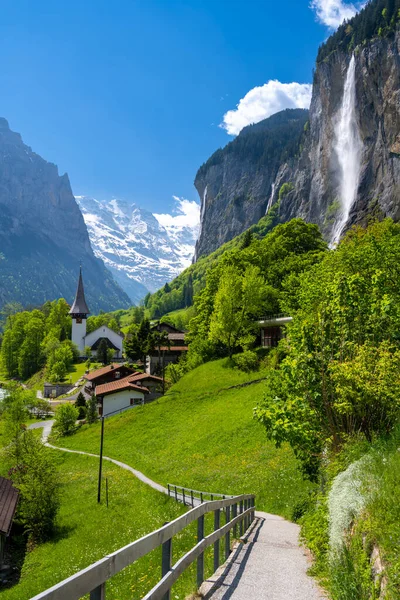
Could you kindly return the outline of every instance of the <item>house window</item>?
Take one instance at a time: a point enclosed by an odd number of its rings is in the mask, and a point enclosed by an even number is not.
[[[142,399],[138,398],[131,398],[130,401],[130,405],[135,405],[133,406],[141,405],[142,403]]]

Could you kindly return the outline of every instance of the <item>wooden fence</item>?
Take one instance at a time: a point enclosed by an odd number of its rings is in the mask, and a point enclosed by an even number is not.
[[[77,600],[89,592],[91,600],[106,600],[106,581],[161,545],[162,551],[160,581],[145,595],[143,600],[170,600],[171,588],[180,576],[193,562],[197,561],[197,588],[204,582],[204,551],[212,545],[214,549],[214,572],[218,569],[220,562],[220,540],[225,537],[225,560],[229,556],[231,549],[231,530],[234,538],[241,537],[255,519],[255,495],[242,495],[203,502],[172,522],[109,555],[49,589],[35,596],[32,600]],[[173,537],[195,521],[197,521],[197,543],[172,566],[172,549]],[[206,537],[204,527],[205,514],[214,513],[214,531]],[[221,525],[221,514],[225,516],[223,525]],[[189,492],[194,491],[186,488],[178,488]],[[206,493],[196,492],[204,497]]]

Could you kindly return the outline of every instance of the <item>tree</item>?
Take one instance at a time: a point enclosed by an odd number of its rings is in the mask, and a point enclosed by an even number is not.
[[[234,267],[228,267],[221,278],[215,299],[214,310],[211,317],[209,337],[214,342],[222,344],[226,347],[230,358],[238,346],[245,348],[252,344],[255,339],[255,319],[261,314],[266,290],[264,281],[257,267],[248,267],[243,275]]]
[[[20,493],[20,498],[18,508],[18,514],[31,540],[35,543],[44,541],[49,538],[53,531],[56,517],[59,506],[59,479],[52,455],[30,429],[20,434],[20,441],[17,454],[15,445],[8,447],[7,451],[13,465],[10,471],[10,477]]]
[[[93,394],[89,400],[88,402],[87,411],[87,421],[90,425],[91,424],[97,421],[98,417],[97,403],[97,399],[95,394]]]
[[[84,351],[84,356],[90,360],[92,356],[92,350],[90,346],[85,346]]]
[[[75,428],[79,413],[79,410],[67,402],[58,406],[55,413],[55,420],[54,427],[58,430],[60,434],[64,436],[69,434],[73,432]]]
[[[106,339],[103,338],[100,342],[97,351],[97,358],[98,362],[101,362],[105,366],[108,362],[108,345]]]
[[[251,245],[253,237],[252,233],[250,229],[247,229],[244,234],[241,242],[240,247],[241,250],[245,249]]]
[[[85,397],[83,393],[79,392],[75,402],[75,406],[78,410],[78,419],[84,419],[86,416],[86,412],[87,406]]]
[[[115,355],[115,351],[114,348],[108,348],[107,351],[107,364],[112,362],[113,359]]]

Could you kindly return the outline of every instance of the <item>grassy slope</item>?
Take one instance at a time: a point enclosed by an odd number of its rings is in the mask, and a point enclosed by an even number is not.
[[[248,375],[228,367],[225,359],[201,366],[187,375],[167,393],[165,397],[153,403],[107,419],[105,423],[105,454],[122,460],[146,473],[157,481],[164,483],[170,482],[214,492],[228,493],[255,492],[258,498],[257,507],[291,518],[293,508],[308,492],[310,485],[302,480],[297,463],[291,450],[286,446],[279,450],[266,440],[263,429],[252,417],[252,410],[263,395],[264,383],[260,383],[228,391],[228,387],[267,376],[264,371]],[[68,447],[98,452],[99,426],[85,426],[75,435],[65,440]]]
[[[62,500],[58,518],[58,534],[55,540],[38,546],[31,552],[27,553],[19,583],[11,588],[0,592],[1,600],[26,600],[115,550],[161,526],[185,512],[182,506],[144,485],[129,473],[109,463],[104,462],[104,478],[108,478],[109,488],[109,507],[106,506],[103,487],[103,503],[97,505],[97,485],[98,461],[90,457],[76,456],[56,451],[49,450],[54,456],[62,481]],[[160,552],[157,550],[111,580],[107,588],[107,598],[113,599],[128,598],[137,599],[142,597],[157,580],[160,568]],[[185,597],[185,593],[194,588],[194,578],[191,572],[176,587],[173,594],[180,599]],[[182,553],[182,548],[190,546],[192,531],[178,539],[175,548],[175,558]],[[3,462],[2,474],[6,470]]]

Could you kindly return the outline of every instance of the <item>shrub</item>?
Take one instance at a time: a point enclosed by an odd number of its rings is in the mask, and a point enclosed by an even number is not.
[[[61,435],[66,435],[70,434],[74,430],[76,421],[78,418],[79,410],[67,402],[58,406],[56,410],[55,417],[55,423],[54,427],[59,431]]]
[[[75,406],[78,410],[78,419],[80,420],[85,418],[86,417],[87,407],[86,401],[84,396],[82,392],[79,392],[75,402]]]
[[[86,415],[88,424],[91,424],[97,421],[98,417],[97,403],[97,399],[95,395],[93,394],[88,402],[87,407],[87,415]]]
[[[237,368],[243,371],[248,372],[257,370],[259,367],[259,361],[256,353],[252,351],[248,350],[240,354],[237,354],[232,357],[233,362]]]

